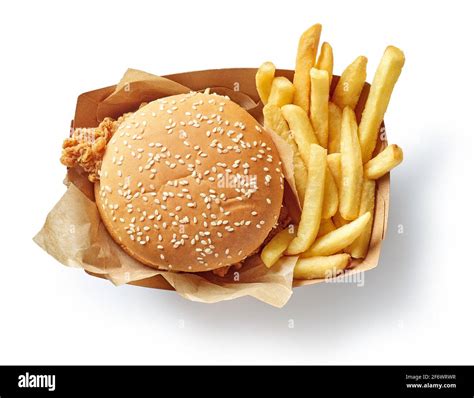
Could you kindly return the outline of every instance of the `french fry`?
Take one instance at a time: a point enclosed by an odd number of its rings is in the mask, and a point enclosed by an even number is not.
[[[287,254],[293,255],[301,253],[308,249],[314,241],[318,233],[321,219],[322,210],[324,195],[324,187],[326,175],[327,163],[326,164],[327,151],[323,148],[316,144],[311,144],[309,151],[308,176],[307,184],[301,217],[296,236],[291,242],[287,250]]]
[[[287,104],[291,104],[293,102],[293,98],[295,91],[293,84],[285,77],[275,77],[272,83],[270,92],[267,103],[270,104],[275,105],[280,107]]]
[[[305,31],[300,37],[298,47],[296,61],[295,72],[293,82],[295,89],[294,103],[302,108],[307,113],[309,112],[310,82],[310,78],[309,73],[315,62],[322,26],[319,24],[315,24]]]
[[[263,107],[262,111],[264,118],[264,127],[265,127],[273,131],[283,138],[286,142],[290,143],[291,141],[295,142],[294,141],[290,133],[290,128],[288,124],[284,118],[280,107],[274,105],[268,104]]]
[[[322,216],[323,219],[329,219],[337,213],[339,203],[338,192],[337,187],[331,172],[328,167],[326,174],[323,205]]]
[[[275,73],[275,65],[270,62],[266,62],[261,65],[256,74],[256,85],[257,91],[261,100],[263,104],[267,103]]]
[[[341,190],[342,175],[341,166],[341,153],[332,153],[327,156],[328,166],[336,184],[338,190],[339,200],[340,204]],[[348,221],[341,217],[339,210],[333,215],[332,220],[336,227],[340,227],[348,223]]]
[[[362,115],[359,127],[359,136],[362,153],[362,159],[364,164],[370,160],[376,144],[380,127],[386,111],[395,85],[401,73],[405,60],[403,52],[397,48],[392,46],[388,46],[385,51],[376,71]]]
[[[331,102],[329,102],[328,107],[328,153],[330,154],[340,152],[340,137],[342,117],[342,111],[338,106]]]
[[[266,104],[263,109],[264,121],[264,126],[272,130],[281,136],[291,147],[293,154],[294,175],[296,188],[300,204],[302,205],[304,201],[304,195],[307,179],[307,170],[302,158],[298,150],[296,142],[290,133],[289,127],[285,119],[280,108],[274,105]]]
[[[294,237],[294,226],[290,226],[276,234],[266,245],[263,249],[260,256],[262,261],[266,266],[268,268],[272,267],[283,255],[283,254]]]
[[[349,265],[350,261],[350,255],[346,254],[337,254],[330,256],[321,256],[305,258],[299,258],[295,266],[293,275],[294,279],[315,279],[330,278],[335,276]]]
[[[329,80],[327,71],[312,68],[310,72],[311,87],[310,100],[310,119],[315,133],[321,146],[327,149],[328,145],[328,112],[329,90]]]
[[[339,153],[332,153],[327,156],[327,158],[328,166],[330,170],[336,184],[338,190],[339,196],[340,197],[342,175],[341,166],[341,154]]]
[[[325,256],[334,254],[349,246],[351,244],[360,236],[371,219],[371,212],[367,212],[355,220],[319,238],[312,244],[310,248],[301,255],[304,258],[318,256]]]
[[[339,210],[343,218],[347,220],[354,220],[359,215],[359,209],[363,175],[363,168],[361,156],[361,151],[358,139],[357,124],[354,111],[349,107],[344,107],[341,129],[341,140],[340,144],[341,150],[341,176],[340,199]]]
[[[309,166],[309,149],[312,144],[319,144],[307,114],[301,107],[291,104],[281,107],[283,115],[289,126],[297,145],[302,158],[308,168]]]
[[[317,237],[318,238],[325,235],[330,232],[334,231],[337,228],[333,222],[331,218],[327,219],[324,219],[321,221],[320,226]]]
[[[366,80],[366,74],[367,58],[363,56],[359,56],[344,70],[337,84],[332,97],[332,101],[342,109],[348,106],[352,109],[355,109],[365,82]]]
[[[339,211],[332,217],[332,219],[337,228],[339,228],[349,223],[350,221],[344,219],[341,215]]]
[[[374,180],[364,179],[362,190],[361,202],[359,215],[363,215],[366,211],[370,213],[370,220],[358,238],[347,248],[346,252],[350,254],[354,258],[365,258],[367,253],[371,237],[375,203],[375,192],[376,184]]]
[[[364,166],[364,172],[366,177],[370,179],[377,179],[381,177],[387,173],[403,161],[403,153],[401,148],[395,144],[391,144],[385,148],[385,149],[372,159],[367,162]]]
[[[333,50],[330,44],[326,42],[324,42],[321,47],[319,56],[315,65],[316,69],[327,71],[329,80],[329,85],[331,84],[333,73],[333,62],[334,64],[333,55]]]
[[[301,207],[304,203],[304,199],[307,182],[307,169],[301,156],[297,149],[295,143],[295,147],[291,149],[293,149],[293,169],[295,181],[295,184],[299,200]]]

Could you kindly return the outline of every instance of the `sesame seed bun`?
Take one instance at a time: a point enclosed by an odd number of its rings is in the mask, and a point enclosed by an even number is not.
[[[108,144],[100,172],[100,180],[95,187],[97,205],[104,223],[112,237],[129,255],[149,266],[165,270],[193,272],[206,271],[237,263],[258,249],[277,222],[283,198],[283,178],[280,159],[276,147],[269,136],[252,116],[242,108],[225,97],[214,94],[189,93],[156,100],[141,108],[122,123]]]

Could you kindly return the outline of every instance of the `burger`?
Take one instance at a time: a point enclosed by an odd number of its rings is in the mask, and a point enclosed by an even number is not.
[[[266,241],[289,222],[283,203],[284,179],[280,158],[276,147],[270,136],[250,114],[227,97],[215,94],[193,92],[155,100],[114,122],[104,120],[93,145],[84,145],[77,140],[64,145],[62,162],[69,166],[86,165],[94,183],[96,203],[103,222],[111,236],[124,251],[143,264],[157,269],[178,272],[197,272],[227,270],[230,266],[240,264],[249,256],[258,252]]]

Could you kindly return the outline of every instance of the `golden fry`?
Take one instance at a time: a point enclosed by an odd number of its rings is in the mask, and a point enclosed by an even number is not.
[[[335,231],[333,230],[337,229],[336,225],[334,223],[331,218],[327,218],[329,219],[323,219],[320,224],[320,226],[317,237],[318,238],[325,235],[330,232]]]
[[[295,144],[293,151],[293,164],[295,183],[299,201],[301,206],[304,204],[304,199],[307,182],[307,169],[305,164],[299,152],[298,152]]]
[[[329,85],[331,84],[333,72],[333,62],[334,64],[333,55],[333,50],[330,44],[326,42],[324,42],[321,47],[317,62],[316,61],[315,67],[320,70],[324,70],[327,71],[329,80]]]
[[[257,91],[261,100],[263,104],[267,103],[271,88],[275,73],[275,65],[270,62],[266,62],[261,65],[256,74],[256,85]]]
[[[324,195],[322,215],[322,219],[329,219],[337,213],[339,202],[337,186],[328,166],[326,173],[326,177],[324,191]]]
[[[339,211],[332,217],[332,219],[337,228],[339,228],[349,223],[350,221],[344,219],[341,215]]]
[[[325,71],[312,68],[310,72],[311,85],[310,102],[310,119],[315,133],[321,146],[327,149],[328,145],[328,112],[329,90],[329,82],[328,73]]]
[[[293,255],[301,253],[308,249],[314,241],[317,235],[320,225],[324,195],[324,189],[327,165],[327,151],[323,148],[316,144],[311,144],[309,152],[308,178],[303,207],[301,217],[296,236],[290,244],[287,250],[287,254]]]
[[[268,268],[272,267],[283,255],[283,254],[294,237],[294,226],[290,226],[276,234],[264,248],[261,253],[260,257],[263,262],[266,266]]]
[[[330,154],[340,152],[340,137],[342,117],[342,111],[338,106],[331,102],[329,102],[328,107],[328,153]]]
[[[315,238],[320,238],[320,237],[325,235],[337,229],[336,225],[334,223],[331,218],[329,218],[325,220],[321,220],[321,224],[319,226],[318,236]]]
[[[364,171],[367,178],[373,179],[377,179],[381,177],[387,173],[403,161],[403,153],[400,147],[394,144],[391,144],[385,148],[385,149],[372,159],[367,162],[364,166]]]
[[[374,180],[364,179],[362,190],[360,209],[359,214],[360,216],[367,212],[370,214],[370,220],[359,237],[349,246],[346,252],[351,254],[352,258],[365,258],[367,253],[371,237],[374,214],[375,202],[375,192],[376,184]]]
[[[359,128],[359,135],[362,154],[362,159],[364,164],[370,160],[376,144],[380,127],[386,111],[395,85],[401,73],[405,60],[403,52],[395,47],[389,46],[385,51],[375,74],[369,93],[362,116]]]
[[[331,256],[321,256],[298,259],[293,274],[294,279],[318,279],[334,277],[348,266],[350,262],[350,255],[346,254],[336,254]]]
[[[283,138],[287,142],[293,141],[290,132],[290,128],[288,124],[284,118],[280,107],[274,105],[268,104],[263,107],[262,111],[264,118],[264,127],[265,127],[273,131]]]
[[[342,178],[341,165],[341,154],[339,153],[332,153],[327,156],[328,166],[330,170],[335,182],[340,196],[341,186],[340,186]]]
[[[340,199],[339,210],[343,218],[347,220],[353,220],[358,217],[363,176],[363,168],[361,156],[361,151],[358,139],[356,116],[354,112],[349,106],[343,109],[343,115],[341,129],[341,140],[340,144],[341,150],[341,176]]]
[[[273,105],[280,107],[287,104],[292,104],[293,100],[295,89],[293,85],[287,78],[283,77],[275,77],[272,83],[270,92],[267,103]]]
[[[282,107],[282,112],[284,117],[288,124],[296,142],[301,156],[307,167],[309,167],[309,149],[311,144],[319,144],[307,114],[300,106],[290,104]]]
[[[359,56],[343,72],[337,84],[332,97],[332,101],[342,109],[348,106],[352,109],[355,109],[365,82],[366,80],[366,74],[367,58],[363,56]]]
[[[309,112],[310,82],[310,70],[314,65],[322,27],[320,24],[315,24],[308,29],[301,35],[298,46],[294,78],[293,79],[293,83],[296,89],[294,99],[294,103],[302,108],[307,113]]]
[[[302,258],[317,256],[322,256],[331,255],[336,253],[347,247],[355,241],[360,236],[371,219],[371,212],[367,212],[355,220],[317,239],[309,249],[302,254]]]
[[[298,150],[296,142],[290,133],[289,127],[283,116],[281,109],[274,105],[267,104],[263,109],[264,121],[264,126],[272,130],[281,136],[290,146],[293,152],[293,161],[295,184],[301,206],[303,203],[307,177],[307,170],[302,158]]]

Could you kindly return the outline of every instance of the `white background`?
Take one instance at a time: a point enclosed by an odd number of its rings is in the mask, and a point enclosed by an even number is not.
[[[472,232],[473,112],[473,57],[471,40],[474,35],[469,2],[368,2],[306,1],[270,2],[194,1],[187,4],[176,1],[88,2],[2,2],[0,15],[1,57],[1,129],[0,164],[1,176],[0,364],[235,364],[239,363],[390,364],[474,364],[474,349]],[[105,281],[86,276],[83,272],[62,266],[33,243],[32,238],[41,227],[49,210],[65,191],[62,181],[65,171],[59,162],[61,140],[66,137],[78,93],[116,83],[128,66],[159,74],[220,67],[254,67],[269,59],[282,68],[292,68],[298,36],[315,21],[323,23],[323,38],[334,46],[336,74],[361,53],[369,57],[368,76],[370,80],[386,45],[395,44],[404,50],[407,60],[386,117],[389,140],[403,146],[406,161],[392,173],[389,229],[378,268],[365,274],[365,286],[325,284],[297,289],[287,306],[279,310],[248,298],[212,305],[187,302],[174,293],[127,286],[118,288]]]

